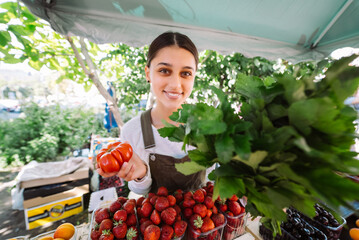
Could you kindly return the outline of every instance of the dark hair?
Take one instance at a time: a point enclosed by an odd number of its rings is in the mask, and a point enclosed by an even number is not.
[[[174,45],[187,50],[192,53],[195,59],[196,64],[196,68],[197,68],[198,62],[198,51],[196,47],[192,41],[186,35],[176,32],[165,32],[160,35],[155,39],[154,39],[149,48],[149,50],[147,56],[147,66],[150,67],[150,64],[152,60],[156,55],[158,51],[159,51],[163,48]]]

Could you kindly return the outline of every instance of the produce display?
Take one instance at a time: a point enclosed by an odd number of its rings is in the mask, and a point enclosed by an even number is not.
[[[124,162],[128,162],[131,158],[133,154],[133,150],[131,146],[131,145],[126,142],[123,143],[121,142],[110,143],[107,147],[101,149],[97,155],[96,158],[97,163],[100,168],[106,173],[118,172],[121,168]]]
[[[56,229],[50,232],[39,235],[31,239],[32,240],[72,240],[76,239],[76,229],[74,225],[70,223],[64,223],[60,225],[56,228]]]

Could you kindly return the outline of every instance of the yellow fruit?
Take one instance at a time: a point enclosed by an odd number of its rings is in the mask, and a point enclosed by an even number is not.
[[[359,227],[359,219],[357,219],[356,222],[356,226]]]
[[[53,240],[53,237],[49,236],[44,236],[46,237],[42,237],[39,239],[37,240]]]
[[[65,240],[70,240],[74,234],[75,232],[75,226],[70,223],[64,223],[57,227],[54,234],[54,238],[61,238]]]
[[[353,228],[351,229],[350,229],[349,233],[351,238],[354,240],[359,240],[359,228]]]
[[[54,238],[56,239],[52,239],[55,240],[66,240],[62,238]]]

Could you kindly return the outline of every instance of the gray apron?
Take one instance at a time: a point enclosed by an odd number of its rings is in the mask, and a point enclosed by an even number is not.
[[[181,189],[185,191],[195,190],[201,187],[201,186],[205,181],[206,172],[205,170],[189,175],[185,175],[177,171],[175,167],[175,163],[182,163],[190,160],[187,154],[184,158],[175,158],[171,156],[163,155],[154,153],[150,153],[149,158],[149,165],[152,178],[152,184],[150,192],[156,193],[158,188],[162,186],[166,187],[169,191],[171,193],[178,189]],[[155,147],[155,143],[152,129],[151,112],[151,108],[141,114],[141,126],[145,149],[147,149]]]

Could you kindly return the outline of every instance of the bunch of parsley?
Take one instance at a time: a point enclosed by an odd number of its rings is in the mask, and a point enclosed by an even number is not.
[[[277,74],[271,80],[239,74],[236,80],[235,93],[240,101],[240,112],[233,109],[232,104],[221,90],[213,88],[220,101],[219,105],[215,107],[202,103],[192,105],[184,104],[181,109],[172,115],[170,119],[183,123],[178,127],[169,125],[159,130],[161,136],[166,137],[173,141],[183,142],[184,149],[188,144],[197,148],[188,152],[191,162],[176,165],[177,169],[185,174],[190,174],[207,168],[218,162],[219,166],[209,175],[215,182],[214,199],[219,195],[224,199],[235,194],[249,197],[246,209],[253,217],[262,216],[261,221],[276,233],[280,232],[280,223],[287,218],[283,209],[292,206],[310,216],[314,215],[314,204],[320,202],[336,211],[340,205],[350,206],[347,202],[358,199],[359,185],[346,178],[345,174],[359,175],[359,160],[355,159],[356,153],[349,151],[356,137],[354,122],[357,117],[356,111],[348,106],[344,105],[344,100],[353,94],[359,85],[359,68],[347,65],[357,56],[354,55],[334,62],[326,72],[324,78],[317,80],[315,75],[299,77],[288,74]]]

